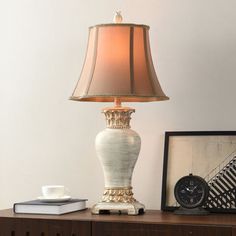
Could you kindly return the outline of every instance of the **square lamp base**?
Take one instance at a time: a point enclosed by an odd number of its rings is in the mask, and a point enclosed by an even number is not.
[[[117,213],[119,214],[126,213],[129,215],[136,215],[143,214],[145,211],[145,206],[142,204],[136,201],[137,202],[129,203],[123,203],[105,202],[100,202],[94,205],[91,210],[92,214],[106,214]]]

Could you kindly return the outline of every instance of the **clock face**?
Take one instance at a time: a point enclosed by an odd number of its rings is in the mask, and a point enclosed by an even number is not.
[[[209,193],[209,189],[208,185],[204,179],[198,176],[195,176],[190,174],[189,176],[185,176],[183,177],[176,183],[174,191],[175,197],[177,201],[182,207],[187,208],[193,208],[202,206],[207,198]]]

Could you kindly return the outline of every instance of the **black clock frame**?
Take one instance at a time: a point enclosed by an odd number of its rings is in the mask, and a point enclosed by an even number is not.
[[[181,206],[188,209],[194,209],[192,208],[202,207],[205,203],[208,197],[209,193],[209,188],[205,180],[199,176],[193,175],[191,174],[187,176],[184,176],[178,180],[175,186],[174,190],[174,194],[177,201],[180,205]],[[202,192],[200,194],[198,191],[198,195],[200,195],[200,199],[195,196],[196,202],[190,203],[192,202],[186,202],[186,200],[194,199],[194,195],[193,194],[195,190],[199,190],[199,186]],[[193,181],[194,185],[194,189],[189,189],[189,188],[191,184],[187,185],[190,181]],[[183,185],[185,189],[182,189],[183,193],[181,193],[181,188]]]

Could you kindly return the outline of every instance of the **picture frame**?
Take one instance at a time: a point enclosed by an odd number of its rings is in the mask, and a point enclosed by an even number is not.
[[[174,187],[177,181],[182,177],[191,174],[199,176],[206,180],[210,189],[208,199],[206,203],[205,208],[211,212],[236,213],[236,131],[170,131],[165,132],[164,153],[163,168],[162,189],[161,210],[166,211],[173,211],[179,207],[179,206],[174,197]]]

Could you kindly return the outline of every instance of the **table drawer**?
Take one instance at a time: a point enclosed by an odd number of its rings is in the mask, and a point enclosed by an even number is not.
[[[89,222],[67,221],[57,220],[52,220],[30,219],[19,219],[5,218],[0,220],[0,236],[91,236],[91,223]]]
[[[93,236],[151,236],[231,236],[231,227],[204,226],[177,225],[169,225],[147,224],[125,223],[114,223],[92,222],[92,228]]]
[[[236,236],[236,227],[233,227],[232,230],[232,236]]]

